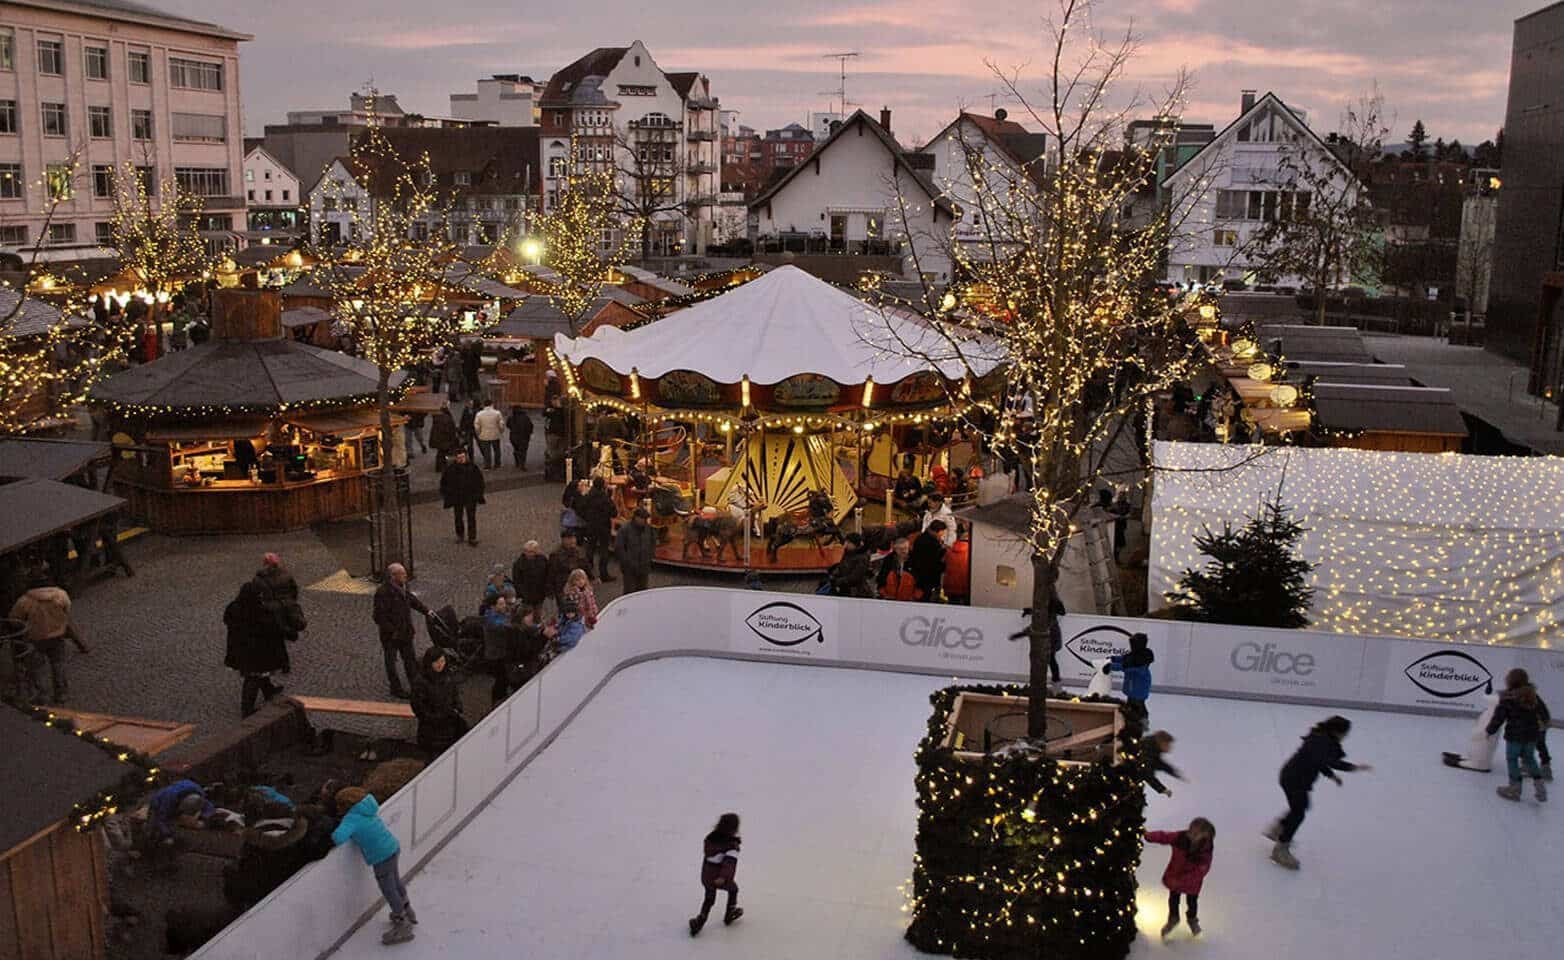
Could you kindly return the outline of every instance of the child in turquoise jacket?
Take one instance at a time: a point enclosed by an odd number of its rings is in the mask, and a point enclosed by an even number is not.
[[[381,938],[386,945],[408,942],[414,938],[413,926],[418,921],[398,869],[400,844],[380,818],[376,799],[360,787],[345,787],[335,795],[335,807],[343,813],[342,820],[332,834],[333,843],[340,846],[351,841],[356,844],[367,865],[372,868],[377,883],[391,911],[391,928]]]

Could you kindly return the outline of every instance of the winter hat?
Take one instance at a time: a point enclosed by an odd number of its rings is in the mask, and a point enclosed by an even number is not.
[[[276,553],[272,552],[268,552],[263,555],[262,561],[264,566],[271,567],[280,567],[282,563],[282,558]]]
[[[363,800],[369,794],[362,787],[356,786],[343,787],[337,792],[334,799],[336,808],[339,813],[344,813]]]

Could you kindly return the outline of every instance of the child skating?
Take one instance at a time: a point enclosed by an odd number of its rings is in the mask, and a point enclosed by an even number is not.
[[[1182,831],[1148,831],[1145,836],[1146,842],[1169,845],[1172,849],[1171,857],[1162,877],[1163,884],[1169,891],[1168,917],[1161,931],[1164,941],[1180,923],[1180,899],[1187,896],[1187,922],[1192,935],[1200,936],[1201,928],[1198,918],[1198,901],[1204,878],[1211,868],[1214,849],[1214,827],[1207,818],[1197,817],[1191,821],[1188,828]]]
[[[1367,764],[1356,764],[1346,761],[1341,742],[1350,730],[1351,722],[1342,716],[1332,716],[1313,727],[1303,739],[1303,743],[1282,768],[1279,781],[1288,802],[1288,812],[1264,831],[1264,836],[1275,842],[1270,858],[1279,865],[1296,870],[1300,865],[1291,852],[1290,845],[1309,808],[1312,789],[1319,776],[1327,776],[1339,786],[1343,784],[1337,772],[1366,771],[1373,769]]]
[[[388,945],[404,943],[414,939],[413,927],[418,921],[398,869],[400,844],[380,818],[376,799],[360,787],[345,787],[335,795],[336,809],[345,811],[342,820],[332,834],[334,844],[356,843],[367,865],[372,868],[377,883],[391,912],[391,928],[382,935],[382,943]]]
[[[744,910],[736,905],[738,888],[734,879],[741,840],[739,833],[740,818],[734,813],[725,813],[719,819],[714,829],[705,837],[702,867],[700,877],[704,892],[703,901],[698,915],[688,920],[691,937],[698,935],[707,921],[719,890],[726,890],[727,901],[723,919],[724,925],[730,925],[743,916]]]
[[[1135,633],[1129,637],[1129,652],[1111,658],[1103,668],[1104,673],[1110,674],[1116,670],[1124,674],[1122,690],[1125,701],[1122,712],[1128,725],[1138,733],[1144,732],[1148,717],[1146,704],[1152,685],[1151,665],[1155,660],[1154,654],[1149,648],[1149,639],[1145,633]]]
[[[1166,761],[1165,756],[1172,751],[1175,738],[1168,731],[1158,730],[1143,739],[1140,744],[1141,767],[1146,785],[1166,797],[1172,797],[1172,791],[1160,779],[1158,774],[1164,773],[1175,779],[1184,780],[1179,770]]]
[[[1516,667],[1506,675],[1506,686],[1487,728],[1488,735],[1493,735],[1503,728],[1509,785],[1497,788],[1498,796],[1516,802],[1522,798],[1523,775],[1533,777],[1536,801],[1544,802],[1548,799],[1542,770],[1539,766],[1537,756],[1538,741],[1551,719],[1545,706],[1536,693],[1525,670]]]

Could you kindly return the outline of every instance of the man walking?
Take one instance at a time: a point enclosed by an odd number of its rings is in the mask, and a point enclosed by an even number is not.
[[[507,424],[510,434],[514,465],[518,469],[526,469],[527,451],[534,428],[531,417],[527,410],[518,404],[511,407]]]
[[[471,547],[478,544],[476,516],[476,506],[484,502],[485,482],[481,469],[469,461],[466,453],[458,449],[453,463],[449,465],[441,477],[440,488],[444,507],[453,510],[456,537],[458,542],[465,540]]]
[[[435,467],[437,472],[443,473],[447,465],[448,458],[460,445],[456,422],[447,404],[435,413],[432,420],[429,435],[429,446],[435,450]]]
[[[490,400],[474,417],[474,431],[484,462],[484,469],[492,470],[499,466],[501,458],[500,442],[505,428],[505,419],[495,406],[494,401]]]
[[[655,552],[657,534],[649,524],[649,512],[644,508],[637,508],[633,514],[631,522],[622,526],[615,537],[615,549],[624,581],[623,595],[647,589],[650,567]]]
[[[385,579],[374,595],[373,616],[379,632],[390,696],[401,699],[410,699],[409,688],[418,676],[414,648],[413,610],[428,615],[428,607],[407,587],[408,573],[401,563],[393,563],[387,567]],[[396,670],[396,658],[401,657],[403,669],[408,679],[408,685],[404,686]]]
[[[15,602],[9,614],[10,619],[26,624],[26,641],[48,660],[54,704],[64,704],[67,692],[67,684],[63,661],[65,640],[70,637],[84,653],[87,649],[77,632],[70,615],[71,600],[67,592],[59,587],[53,586],[40,574],[33,577],[33,587]],[[41,679],[37,684],[41,690]]]

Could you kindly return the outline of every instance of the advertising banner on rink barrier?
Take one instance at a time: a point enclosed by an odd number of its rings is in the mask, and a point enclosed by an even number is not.
[[[1461,645],[1394,639],[1376,639],[1369,641],[1386,644],[1388,655],[1379,700],[1388,705],[1459,711],[1480,711],[1486,696],[1503,692],[1508,672],[1517,667],[1525,669],[1545,701],[1558,704],[1564,696],[1564,651],[1517,647]]]
[[[831,661],[840,659],[843,639],[838,616],[838,599],[805,594],[779,595],[748,591],[732,591],[730,600],[729,649],[735,652]]]
[[[1093,675],[1095,662],[1126,654],[1129,650],[1129,637],[1135,633],[1145,633],[1155,658],[1152,668],[1153,689],[1160,685],[1184,686],[1189,651],[1189,624],[1167,621],[1086,615],[1067,615],[1061,619],[1063,645],[1058,654],[1062,682],[1087,684]]]
[[[1348,635],[1277,629],[1248,628],[1213,624],[1192,624],[1186,686],[1197,690],[1257,695],[1269,698],[1350,701],[1360,700],[1364,685],[1364,638]],[[1371,683],[1367,695],[1371,698],[1377,695],[1378,683]]]
[[[861,621],[857,645],[844,649],[843,658],[878,665],[902,667],[958,676],[984,675],[1024,681],[1029,670],[1027,638],[1010,639],[1013,635],[1026,628],[1026,622],[1013,610],[949,605],[939,606],[879,601],[857,601]]]

